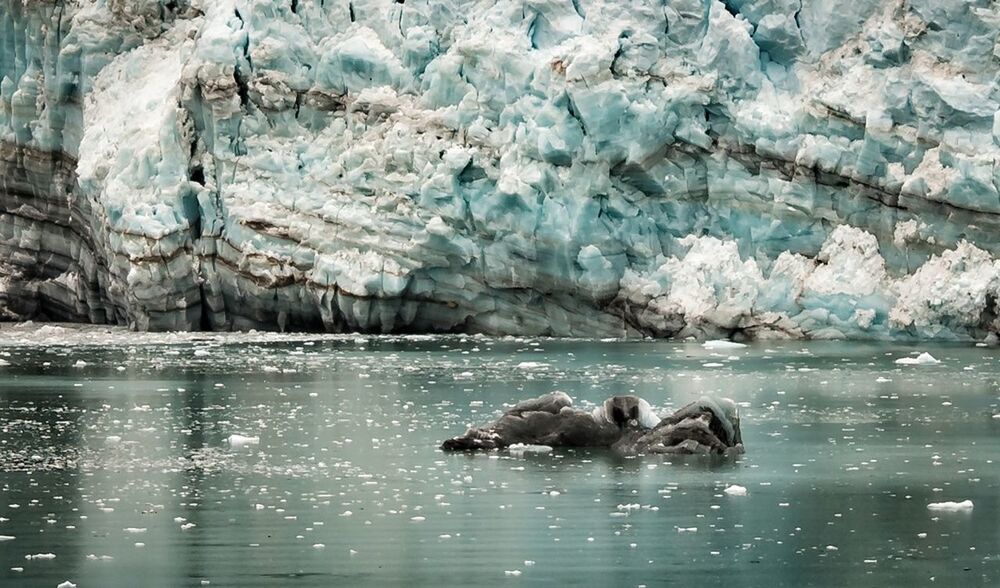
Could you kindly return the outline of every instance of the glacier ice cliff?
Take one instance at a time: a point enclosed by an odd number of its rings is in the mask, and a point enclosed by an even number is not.
[[[1000,283],[1000,6],[988,0],[861,0],[839,3],[769,0],[0,0],[0,306],[5,316],[125,324],[141,330],[250,329],[485,332],[499,334],[995,339]]]

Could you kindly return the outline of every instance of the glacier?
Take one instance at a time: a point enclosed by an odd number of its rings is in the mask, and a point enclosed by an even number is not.
[[[127,325],[138,330],[302,330],[396,332],[454,331],[518,335],[993,340],[1000,329],[1000,6],[988,0],[859,0],[851,3],[763,0],[0,0],[0,311],[5,319],[41,319]]]

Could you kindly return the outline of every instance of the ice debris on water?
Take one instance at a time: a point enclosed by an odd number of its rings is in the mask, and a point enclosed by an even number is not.
[[[527,453],[536,453],[538,454],[549,453],[553,451],[553,447],[546,445],[528,444],[520,443],[516,443],[507,447],[508,452],[513,455],[523,455]]]
[[[231,434],[227,439],[227,443],[232,447],[241,447],[259,445],[260,441],[260,436],[247,436],[240,434]]]
[[[927,509],[934,511],[969,511],[973,510],[974,506],[973,502],[969,499],[960,502],[948,501],[927,504]]]
[[[520,362],[517,366],[518,369],[526,370],[539,369],[543,369],[548,367],[548,364],[542,362],[528,361],[523,361],[525,362]]]
[[[702,343],[702,348],[713,350],[723,350],[743,348],[748,346],[745,344],[728,340],[709,340]]]
[[[940,361],[935,358],[930,354],[926,352],[923,352],[915,358],[911,357],[898,358],[894,363],[901,365],[931,365],[940,363]]]
[[[747,488],[743,486],[737,485],[730,485],[724,489],[724,493],[731,496],[747,496]]]
[[[77,585],[68,580],[57,585],[57,588],[77,588]]]
[[[27,555],[25,557],[26,560],[48,560],[55,559],[56,555],[52,553],[37,553],[39,554]]]

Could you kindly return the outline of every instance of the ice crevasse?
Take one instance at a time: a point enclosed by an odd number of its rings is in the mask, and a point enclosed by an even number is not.
[[[861,0],[844,4],[790,0],[64,0],[0,0],[0,308],[4,316],[121,324],[144,330],[294,329],[383,332],[450,331],[563,336],[696,336],[996,339],[1000,279],[1000,5],[986,0]]]

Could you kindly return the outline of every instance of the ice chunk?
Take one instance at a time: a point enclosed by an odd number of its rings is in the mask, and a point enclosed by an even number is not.
[[[730,485],[724,489],[724,493],[731,496],[747,496],[747,488],[743,486],[737,485]]]
[[[227,439],[227,443],[233,448],[259,445],[260,441],[260,436],[247,436],[240,434],[231,434]]]
[[[894,363],[901,365],[931,365],[940,363],[941,362],[925,351],[924,352],[916,357],[906,357],[897,359]]]
[[[542,369],[547,368],[548,364],[542,362],[527,361],[523,362],[520,362],[516,367],[523,370]]]
[[[954,512],[965,511],[969,511],[973,510],[974,506],[973,502],[969,499],[959,502],[948,501],[928,504],[927,509],[934,511],[949,511]]]
[[[553,451],[553,447],[545,445],[538,445],[530,444],[516,443],[507,447],[508,452],[514,455],[523,455],[527,453],[535,453],[539,454],[548,453]]]
[[[702,345],[703,348],[713,350],[725,350],[743,348],[748,346],[745,344],[729,340],[710,340],[704,342]]]

